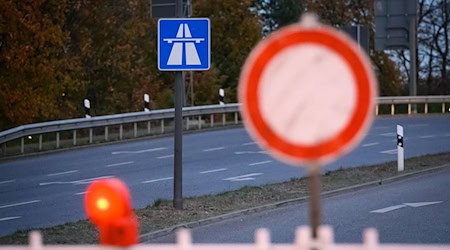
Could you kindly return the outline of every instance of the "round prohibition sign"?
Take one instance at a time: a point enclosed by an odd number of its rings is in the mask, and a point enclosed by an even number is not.
[[[306,163],[325,164],[337,158],[349,150],[361,140],[373,120],[376,91],[376,80],[368,58],[349,37],[334,29],[326,26],[303,27],[298,24],[293,24],[274,33],[260,43],[252,52],[244,65],[239,84],[239,98],[244,124],[256,141],[282,161],[295,165]]]

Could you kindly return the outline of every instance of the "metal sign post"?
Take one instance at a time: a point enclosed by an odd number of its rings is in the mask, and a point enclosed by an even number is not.
[[[182,112],[185,92],[184,83],[183,71],[191,71],[208,70],[210,66],[210,22],[208,18],[184,18],[183,5],[183,0],[177,0],[177,18],[162,18],[158,20],[158,69],[162,71],[175,71],[175,114],[174,121],[175,125],[174,146],[174,187],[173,204],[176,209],[183,209],[182,184],[182,142],[183,120]]]
[[[183,124],[182,111],[184,100],[184,94],[183,71],[176,71],[175,80],[175,122],[174,155],[174,183],[173,206],[177,209],[183,209],[182,181],[182,136]],[[182,0],[177,0],[177,17],[182,18],[184,15],[182,6],[183,6]]]
[[[308,167],[309,177],[308,181],[310,197],[310,221],[312,233],[312,238],[317,238],[318,234],[317,232],[321,222],[320,205],[321,182],[320,175],[320,167],[312,165]]]
[[[416,15],[411,15],[409,18],[409,23],[410,27],[409,32],[409,40],[410,62],[410,82],[409,95],[412,96],[417,96],[417,33],[416,35],[417,27],[417,19]],[[417,104],[413,104],[412,107],[412,111],[414,114],[417,113]]]

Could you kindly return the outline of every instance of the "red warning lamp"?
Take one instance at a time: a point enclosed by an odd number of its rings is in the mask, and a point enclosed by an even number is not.
[[[88,187],[85,199],[85,209],[89,219],[97,226],[100,232],[100,243],[103,245],[128,246],[138,243],[138,225],[137,220],[132,210],[130,195],[128,189],[124,183],[118,179],[112,178],[95,181]]]

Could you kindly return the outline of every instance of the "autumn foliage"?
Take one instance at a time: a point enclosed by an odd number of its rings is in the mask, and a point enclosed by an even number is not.
[[[151,98],[151,109],[173,107],[174,74],[157,70],[157,21],[151,18],[149,0],[1,0],[0,5],[0,39],[4,42],[0,48],[0,131],[19,125],[43,121],[83,117],[83,98],[91,99],[91,115],[100,115],[139,111],[143,109],[143,94],[148,93]],[[193,0],[193,17],[210,17],[212,30],[211,41],[212,65],[209,71],[193,73],[193,96],[189,96],[190,105],[214,104],[218,102],[218,88],[225,87],[227,103],[236,102],[236,89],[241,67],[249,53],[259,40],[268,33],[284,25],[295,22],[305,9],[317,12],[322,21],[334,25],[342,25],[350,23],[373,24],[373,1],[251,0]],[[396,63],[384,53],[372,53],[371,57],[380,75],[381,95],[401,95],[405,79]],[[442,52],[436,49],[432,53]],[[444,76],[449,71],[442,71]]]

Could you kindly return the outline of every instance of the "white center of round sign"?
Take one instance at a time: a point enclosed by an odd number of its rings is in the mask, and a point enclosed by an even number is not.
[[[308,146],[313,145],[329,139],[345,128],[348,124],[356,104],[355,80],[347,61],[338,54],[324,46],[312,44],[303,44],[289,47],[274,56],[266,66],[262,75],[259,90],[261,114],[266,121],[276,133],[292,143]],[[324,73],[322,69],[328,69]]]

